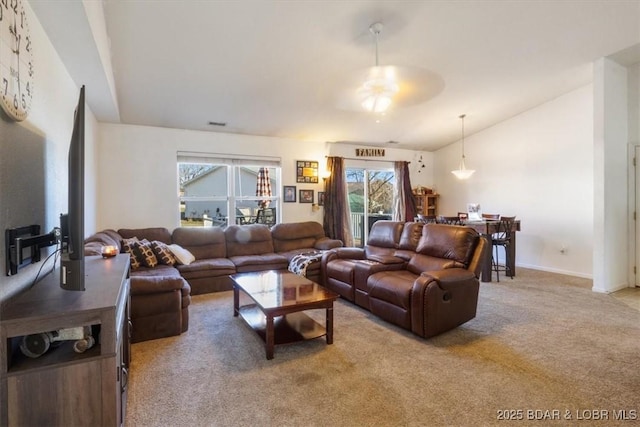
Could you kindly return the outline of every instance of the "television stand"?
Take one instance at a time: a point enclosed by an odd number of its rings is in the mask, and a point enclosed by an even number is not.
[[[0,316],[0,425],[42,425],[55,426],[81,425],[124,426],[130,351],[129,289],[129,255],[122,254],[107,260],[97,256],[85,257],[86,290],[82,292],[67,291],[59,287],[60,273],[58,269],[6,303]],[[35,358],[25,356],[18,347],[23,336],[88,326],[100,333],[94,334],[96,344],[81,354],[73,350],[74,341],[64,341]]]

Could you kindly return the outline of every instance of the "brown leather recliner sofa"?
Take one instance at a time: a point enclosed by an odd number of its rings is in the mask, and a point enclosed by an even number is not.
[[[176,268],[168,265],[159,264],[153,268],[141,267],[131,271],[130,280],[130,306],[132,325],[132,342],[137,342],[177,335],[188,330],[189,318],[188,308],[191,298],[191,289],[189,285]],[[84,251],[85,255],[100,255],[103,246],[115,246],[121,253],[123,239],[135,237],[152,241],[158,241],[168,244],[172,243],[172,235],[166,228],[145,228],[143,229],[134,229],[106,230],[96,233],[85,240]]]
[[[159,227],[153,228],[106,230],[98,232],[86,239],[84,249],[85,255],[100,255],[103,246],[115,246],[121,253],[123,240],[135,237],[167,244],[176,244],[189,251],[196,258],[190,264],[172,266],[160,264],[153,267],[141,267],[131,270],[131,318],[133,326],[132,341],[136,342],[176,335],[188,330],[189,317],[188,308],[192,295],[233,289],[229,275],[238,272],[271,270],[286,270],[293,255],[341,247],[342,241],[325,238],[322,224],[311,221],[301,223],[277,224],[271,229],[262,224],[256,224],[239,226],[233,225],[223,229],[219,227],[205,227],[201,228],[179,227],[172,231]],[[309,267],[307,276],[312,280],[320,282],[319,262]]]
[[[390,221],[378,221],[372,227],[367,244],[364,248],[338,248],[323,254],[321,266],[325,286],[383,319],[425,338],[431,337],[454,328],[474,318],[476,314],[479,286],[479,276],[483,259],[489,249],[488,241],[471,228],[439,224],[405,223]]]

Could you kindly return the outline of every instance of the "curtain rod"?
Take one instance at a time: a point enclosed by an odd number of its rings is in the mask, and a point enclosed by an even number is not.
[[[392,162],[392,163],[399,160],[386,160],[374,159],[356,158],[344,157],[340,157],[345,160],[351,160],[364,161],[383,162]],[[325,156],[325,158],[332,157],[339,157],[341,156]],[[406,162],[410,164],[412,162]]]

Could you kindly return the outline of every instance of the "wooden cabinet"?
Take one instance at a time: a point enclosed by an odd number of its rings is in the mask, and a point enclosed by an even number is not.
[[[434,193],[428,194],[418,194],[414,193],[414,197],[416,202],[417,213],[426,216],[434,216],[438,215],[438,199],[439,195]]]
[[[59,269],[53,272],[34,285],[5,304],[0,319],[0,426],[40,425],[57,426],[82,425],[123,426],[125,418],[128,370],[130,360],[129,255],[123,254],[113,258],[85,257],[85,291],[66,291],[59,287]],[[91,327],[96,344],[81,354],[73,350],[74,341],[61,341],[37,358],[26,357],[18,347],[23,336],[79,327]]]

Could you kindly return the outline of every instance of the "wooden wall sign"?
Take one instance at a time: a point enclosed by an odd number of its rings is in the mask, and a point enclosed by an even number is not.
[[[355,148],[356,157],[384,157],[385,155],[385,149],[377,148]]]

